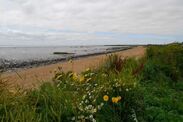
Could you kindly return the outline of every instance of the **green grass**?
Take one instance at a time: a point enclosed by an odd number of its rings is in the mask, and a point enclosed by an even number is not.
[[[77,74],[71,71],[65,73],[59,68],[53,79],[54,84],[48,83],[43,84],[40,88],[33,90],[28,90],[18,89],[14,92],[10,91],[6,88],[6,82],[0,80],[0,121],[5,122],[25,122],[46,122],[55,121],[68,122],[72,121],[89,122],[156,122],[183,122],[183,71],[183,48],[181,44],[170,44],[172,45],[158,46],[152,46],[148,47],[146,56],[140,59],[122,59],[121,57],[114,55],[110,55],[108,59],[97,69],[88,69],[80,74]],[[109,99],[102,99],[105,95]]]
[[[160,122],[182,122],[183,120],[183,66],[183,45],[179,44],[169,44],[171,45],[161,46],[152,46],[147,49],[146,60],[143,70],[141,82],[141,85],[144,90],[145,115],[144,116],[145,120],[149,122],[155,122],[153,121]]]

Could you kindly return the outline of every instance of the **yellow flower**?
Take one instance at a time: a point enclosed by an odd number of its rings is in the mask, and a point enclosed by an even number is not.
[[[105,95],[104,94],[103,99],[104,101],[108,101],[109,100],[109,96]]]
[[[81,76],[80,77],[79,81],[81,82],[85,81],[85,77],[83,75]]]
[[[122,99],[121,96],[117,96],[119,97],[112,97],[112,101],[113,103],[117,103]]]
[[[73,80],[78,80],[78,76],[75,72],[73,75]]]
[[[118,98],[117,97],[113,97],[112,100],[113,103],[118,103]]]

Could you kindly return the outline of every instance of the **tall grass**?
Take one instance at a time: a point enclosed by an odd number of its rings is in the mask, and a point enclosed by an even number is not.
[[[160,46],[152,46],[147,48],[147,53],[145,57],[140,59],[124,59],[116,55],[110,55],[108,59],[97,69],[88,69],[79,74],[72,71],[64,72],[59,67],[53,79],[53,84],[49,83],[45,83],[39,89],[29,90],[18,89],[15,91],[9,91],[6,87],[6,83],[1,81],[0,84],[0,119],[2,122],[6,121],[10,122],[13,121],[22,122],[26,121],[35,122],[48,122],[53,121],[68,122],[72,121],[87,122],[125,122],[162,121],[166,122],[171,121],[183,121],[183,101],[182,64],[182,44],[173,44],[172,45]]]
[[[164,46],[152,46],[147,49],[147,53],[146,58],[147,56],[146,70],[145,68],[147,74],[144,75],[148,80],[159,77],[159,75],[163,75],[170,80],[174,82],[176,82],[182,80],[183,68],[183,45],[178,43],[174,43],[176,44],[172,44]],[[152,78],[149,77],[152,76]]]
[[[145,115],[144,116],[145,120],[151,122],[155,121],[172,122],[179,122],[183,121],[183,66],[183,46],[182,44],[174,43],[176,44],[172,44],[163,46],[152,46],[147,48],[146,61],[143,71],[142,76],[141,82],[141,86],[144,90]]]

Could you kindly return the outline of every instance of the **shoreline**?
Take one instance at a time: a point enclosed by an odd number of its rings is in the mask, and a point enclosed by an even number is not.
[[[83,55],[69,56],[69,58],[60,58],[56,59],[44,60],[37,60],[23,61],[20,63],[16,63],[8,62],[11,64],[7,65],[1,65],[0,68],[0,73],[12,72],[18,70],[24,69],[35,68],[41,66],[45,66],[53,64],[56,64],[60,62],[60,63],[68,61],[68,59],[77,60],[75,59],[85,58],[93,56],[103,55],[106,54],[118,52],[134,48],[134,47],[138,47],[134,45],[133,46],[125,47],[126,48],[122,47],[114,48],[109,48],[105,51],[96,53],[91,53]]]
[[[97,68],[103,62],[104,62],[110,53],[106,54],[103,54],[99,55],[76,58],[74,59],[72,65],[70,62],[66,61],[59,62],[55,64],[52,64],[43,66],[33,67],[34,68],[19,69],[9,72],[4,72],[2,73],[0,78],[5,81],[7,81],[9,85],[12,89],[15,88],[17,87],[15,86],[19,86],[23,88],[28,89],[36,88],[45,82],[52,82],[52,78],[54,77],[55,73],[55,71],[58,71],[58,67],[62,67],[62,70],[65,72],[70,71],[72,70],[73,72],[80,73],[88,68],[92,68],[90,69]],[[128,58],[133,57],[138,58],[144,56],[146,47],[142,46],[138,46],[130,49],[128,49],[121,51],[114,52],[111,54],[116,54],[124,58]]]

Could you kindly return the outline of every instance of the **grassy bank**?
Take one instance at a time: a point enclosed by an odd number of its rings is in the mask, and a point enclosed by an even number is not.
[[[96,69],[93,70],[87,69],[80,74],[77,74],[71,71],[66,73],[64,73],[60,67],[53,78],[54,84],[47,83],[43,84],[39,89],[33,90],[29,90],[17,89],[17,91],[9,91],[6,87],[6,82],[0,80],[0,121],[12,121],[14,122],[19,121],[42,122],[59,121],[68,122],[72,121],[87,122],[123,122],[141,122],[146,121],[150,122],[157,121],[166,122],[171,121],[179,122],[183,121],[183,62],[183,47],[179,44],[170,44],[172,45],[160,46],[151,46],[147,48],[147,53],[145,57],[140,59],[123,59],[115,55],[111,55],[107,60]]]

